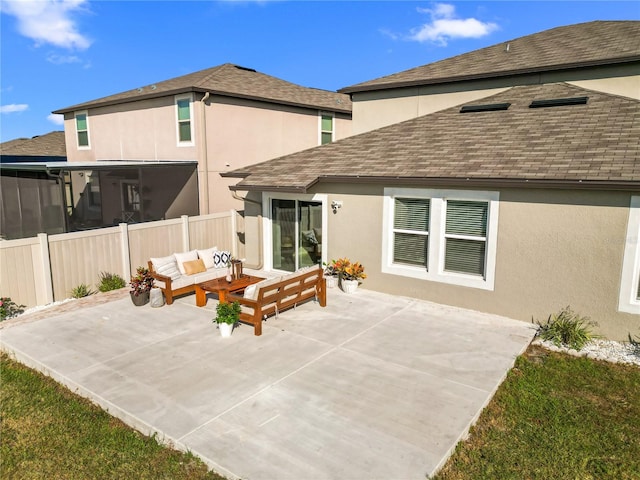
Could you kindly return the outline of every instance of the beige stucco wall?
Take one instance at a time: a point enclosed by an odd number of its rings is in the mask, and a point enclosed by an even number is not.
[[[233,199],[228,187],[237,183],[237,178],[223,178],[219,174],[320,145],[319,126],[320,111],[296,107],[270,104],[249,100],[217,96],[212,96],[206,112],[206,143],[208,172],[209,212],[217,212],[243,208],[243,202]],[[351,135],[351,121],[348,116],[336,114],[334,124],[336,140]],[[201,179],[205,174],[203,161],[200,165]],[[205,182],[200,181],[201,190],[205,188]]]
[[[499,93],[512,86],[566,82],[580,87],[633,98],[640,100],[640,63],[622,66],[582,69],[577,71],[524,75],[501,79],[481,80],[435,85],[357,93],[352,94],[353,104],[353,133],[357,134],[455,106],[467,103]]]
[[[125,160],[137,161],[152,160],[195,160],[197,156],[195,141],[193,146],[177,146],[176,116],[174,96],[172,96],[92,109],[88,110],[90,149],[79,149],[77,145],[75,122],[73,114],[65,114],[65,137],[67,144],[68,161]]]
[[[202,93],[194,94],[192,106],[192,146],[178,146],[176,124],[175,96],[171,96],[105,107],[90,109],[88,113],[90,148],[77,148],[75,120],[72,112],[65,115],[65,134],[69,162],[87,162],[109,160],[152,161],[198,160],[198,188],[201,214],[214,213],[243,208],[243,204],[232,197],[228,187],[237,183],[237,179],[221,178],[221,173],[320,145],[320,110],[267,103],[258,101],[213,95],[204,101]],[[336,113],[334,119],[334,135],[336,140],[352,135],[350,115]]]
[[[610,339],[625,340],[630,332],[637,336],[640,329],[640,316],[617,311],[630,198],[630,193],[547,190],[501,190],[500,197],[495,283],[494,290],[482,290],[382,273],[382,256],[383,186],[349,186],[320,184],[316,192],[329,194],[328,203],[340,199],[344,204],[337,214],[328,214],[327,259],[346,256],[363,263],[369,276],[363,284],[364,288],[497,314],[528,322],[533,319],[542,321],[568,304],[575,311],[598,322],[597,331]],[[247,236],[247,251],[254,251],[256,237]]]

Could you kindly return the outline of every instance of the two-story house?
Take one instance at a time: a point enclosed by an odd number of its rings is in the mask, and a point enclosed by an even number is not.
[[[347,137],[351,134],[351,103],[349,95],[300,86],[238,65],[224,64],[218,66],[57,110],[64,118],[68,163],[70,216],[77,225],[110,225],[123,221],[144,221],[175,217],[185,214],[207,214],[242,207],[242,202],[234,199],[228,187],[232,182],[221,177],[221,173]]]
[[[582,23],[545,31],[340,90],[352,94],[356,136],[229,173],[242,179],[231,189],[247,197],[247,257],[268,269],[289,270],[316,261],[347,257],[364,263],[368,275],[364,287],[507,316],[525,321],[543,320],[567,305],[598,322],[598,331],[611,339],[624,339],[640,330],[640,45],[640,21]]]

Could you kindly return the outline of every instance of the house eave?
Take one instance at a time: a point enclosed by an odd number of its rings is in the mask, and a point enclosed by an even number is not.
[[[408,185],[425,186],[423,185],[438,186],[480,188],[513,188],[558,189],[603,190],[628,191],[638,191],[640,187],[640,180],[623,180],[619,181],[609,180],[574,179],[487,178],[455,177],[412,177],[390,176],[354,176],[324,175],[319,177],[319,181],[325,183],[358,183]]]
[[[411,87],[455,83],[476,80],[492,79],[523,75],[532,74],[537,74],[547,72],[559,72],[599,66],[616,65],[628,64],[640,61],[640,56],[632,56],[609,59],[563,64],[530,68],[517,69],[468,75],[463,75],[447,77],[383,83],[375,85],[368,85],[347,87],[337,90],[338,93],[342,93],[349,94]]]
[[[158,98],[194,92],[203,94],[207,92],[211,95],[215,95],[232,98],[238,98],[279,105],[283,105],[316,110],[322,110],[351,115],[352,111],[348,109],[333,107],[326,105],[307,104],[298,102],[291,102],[284,100],[272,99],[258,96],[246,95],[196,87],[190,87],[139,95],[132,97],[110,100],[83,103],[53,111],[54,114],[61,114],[68,113],[80,110],[84,110],[124,104]]]

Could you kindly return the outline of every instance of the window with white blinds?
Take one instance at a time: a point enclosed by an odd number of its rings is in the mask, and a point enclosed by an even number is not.
[[[493,290],[494,284],[497,242],[497,229],[499,202],[499,192],[398,188],[385,188],[383,227],[384,231],[382,272],[488,290]]]
[[[488,206],[488,202],[483,202],[456,200],[447,200],[446,206],[445,252],[444,261],[444,271],[456,272],[484,276],[485,271],[485,261]]]
[[[422,265],[428,268],[429,217],[430,209],[430,199],[396,198],[394,211],[393,246],[393,259],[394,263],[413,265]]]

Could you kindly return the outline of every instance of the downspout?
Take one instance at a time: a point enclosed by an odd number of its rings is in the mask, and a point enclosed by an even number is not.
[[[261,213],[257,216],[258,220],[258,234],[260,241],[260,247],[258,250],[258,264],[255,268],[256,270],[260,270],[264,267],[263,256],[263,236],[262,232],[263,230],[262,226],[263,220],[262,214]],[[244,202],[250,203],[256,205],[260,207],[259,211],[262,212],[262,202],[254,200],[239,196],[235,191],[231,191],[232,197],[237,200]],[[246,243],[246,236],[245,241]]]
[[[207,91],[201,100],[201,136],[202,138],[200,143],[202,147],[202,153],[201,157],[203,161],[203,195],[204,211],[200,214],[209,214],[210,210],[209,205],[209,182],[208,173],[209,175],[208,160],[207,135],[206,120],[206,101],[210,98],[210,93]]]
[[[62,203],[63,213],[62,211],[64,226],[64,232],[69,232],[69,228],[67,210],[67,200],[66,195],[64,178],[62,174],[62,170],[59,170],[57,175],[54,174],[46,167],[45,172],[47,176],[57,181],[55,183],[59,183],[62,196]]]

